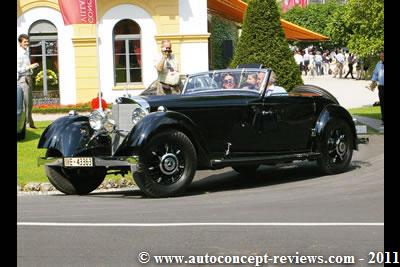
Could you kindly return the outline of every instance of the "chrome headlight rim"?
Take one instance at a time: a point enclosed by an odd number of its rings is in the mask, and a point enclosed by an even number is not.
[[[135,108],[132,113],[132,121],[133,125],[135,125],[140,121],[146,116],[149,114],[148,110],[140,106],[136,108]]]
[[[89,115],[89,124],[92,129],[98,132],[101,131],[105,131],[110,133],[114,131],[115,121],[111,119],[111,111],[109,110],[103,111],[99,109],[98,110],[92,111]]]
[[[89,124],[92,129],[96,131],[100,131],[102,129],[106,119],[106,114],[101,110],[93,110],[89,115]]]

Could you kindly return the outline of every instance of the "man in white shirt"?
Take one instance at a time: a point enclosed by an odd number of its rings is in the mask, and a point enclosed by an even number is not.
[[[296,51],[294,57],[295,60],[298,67],[299,67],[300,71],[301,72],[302,72],[303,64],[304,64],[303,62],[303,58],[299,51]]]
[[[175,94],[179,93],[181,81],[180,81],[179,67],[172,52],[172,45],[170,40],[161,40],[161,54],[155,62],[155,67],[158,73],[158,90],[157,94]]]
[[[33,98],[32,89],[33,85],[31,76],[33,72],[31,71],[40,65],[37,63],[31,64],[30,61],[28,49],[29,45],[29,38],[27,34],[22,34],[18,36],[19,45],[17,48],[17,84],[21,86],[24,94],[24,101],[26,109],[26,118],[30,128],[36,128],[33,121],[32,114],[32,110]]]
[[[333,78],[337,78],[336,77],[339,72],[339,78],[342,78],[343,70],[343,66],[345,59],[345,58],[342,52],[340,50],[339,53],[337,53],[335,57],[336,59],[336,69]]]

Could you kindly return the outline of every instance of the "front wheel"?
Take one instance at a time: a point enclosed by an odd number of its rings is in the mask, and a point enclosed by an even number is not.
[[[83,168],[66,168],[58,166],[45,166],[45,171],[48,178],[51,184],[58,190],[65,194],[70,195],[85,195],[91,192],[97,188],[103,181],[106,175],[106,169],[103,167],[97,167],[91,168],[87,167]]]
[[[83,168],[66,168],[59,166],[45,166],[45,172],[50,182],[56,189],[65,194],[70,195],[84,195],[89,193],[96,189],[103,181],[106,175],[106,167],[95,167],[91,168],[87,167]],[[60,157],[62,156],[60,152],[56,150],[49,149],[46,153],[46,157]]]
[[[137,170],[133,173],[133,178],[138,186],[147,196],[154,197],[166,197],[178,195],[186,189],[193,179],[197,165],[197,158],[195,149],[191,141],[184,133],[177,131],[167,131],[162,133],[156,134],[144,148],[143,151],[139,156],[139,161],[137,166]]]
[[[343,172],[347,170],[350,164],[352,157],[353,151],[353,147],[352,132],[350,127],[348,123],[341,119],[331,119],[325,127],[324,131],[321,137],[321,140],[319,145],[319,149],[321,153],[321,157],[317,161],[318,165],[324,173],[329,174],[334,174]]]

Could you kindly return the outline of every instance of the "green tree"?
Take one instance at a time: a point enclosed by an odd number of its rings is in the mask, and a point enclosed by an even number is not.
[[[261,63],[263,66],[272,68],[275,72],[278,79],[277,83],[281,86],[285,87],[288,91],[299,85],[303,84],[300,71],[296,64],[292,53],[290,50],[281,25],[277,5],[275,0],[251,0],[248,5],[242,29],[242,34],[235,49],[233,59],[231,63],[231,67],[235,67],[239,64],[254,63]]]
[[[330,48],[334,48],[347,47],[350,38],[352,33],[351,27],[350,29],[347,24],[345,19],[344,14],[346,14],[347,7],[346,5],[341,8],[335,10],[327,24],[326,31],[326,35],[330,37],[329,46]]]
[[[342,47],[347,45],[348,34],[347,28],[343,26],[343,14],[346,6],[336,0],[326,1],[326,4],[310,4],[303,8],[298,6],[291,9],[283,14],[283,18],[293,23],[329,37],[331,41],[321,42],[293,42],[293,44],[303,48],[311,44],[318,46],[322,46],[327,49],[331,49],[337,47]]]
[[[344,15],[345,22],[348,28],[352,29],[352,33],[348,41],[348,48],[359,56],[368,57],[375,55],[384,48],[384,0],[348,0],[346,12]]]

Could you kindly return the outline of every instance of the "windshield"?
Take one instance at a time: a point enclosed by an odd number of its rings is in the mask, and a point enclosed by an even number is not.
[[[207,91],[218,90],[249,90],[255,92],[262,92],[265,86],[268,70],[262,69],[246,69],[229,69],[212,71],[196,74],[189,76],[186,82],[183,90],[183,94],[190,94]]]

